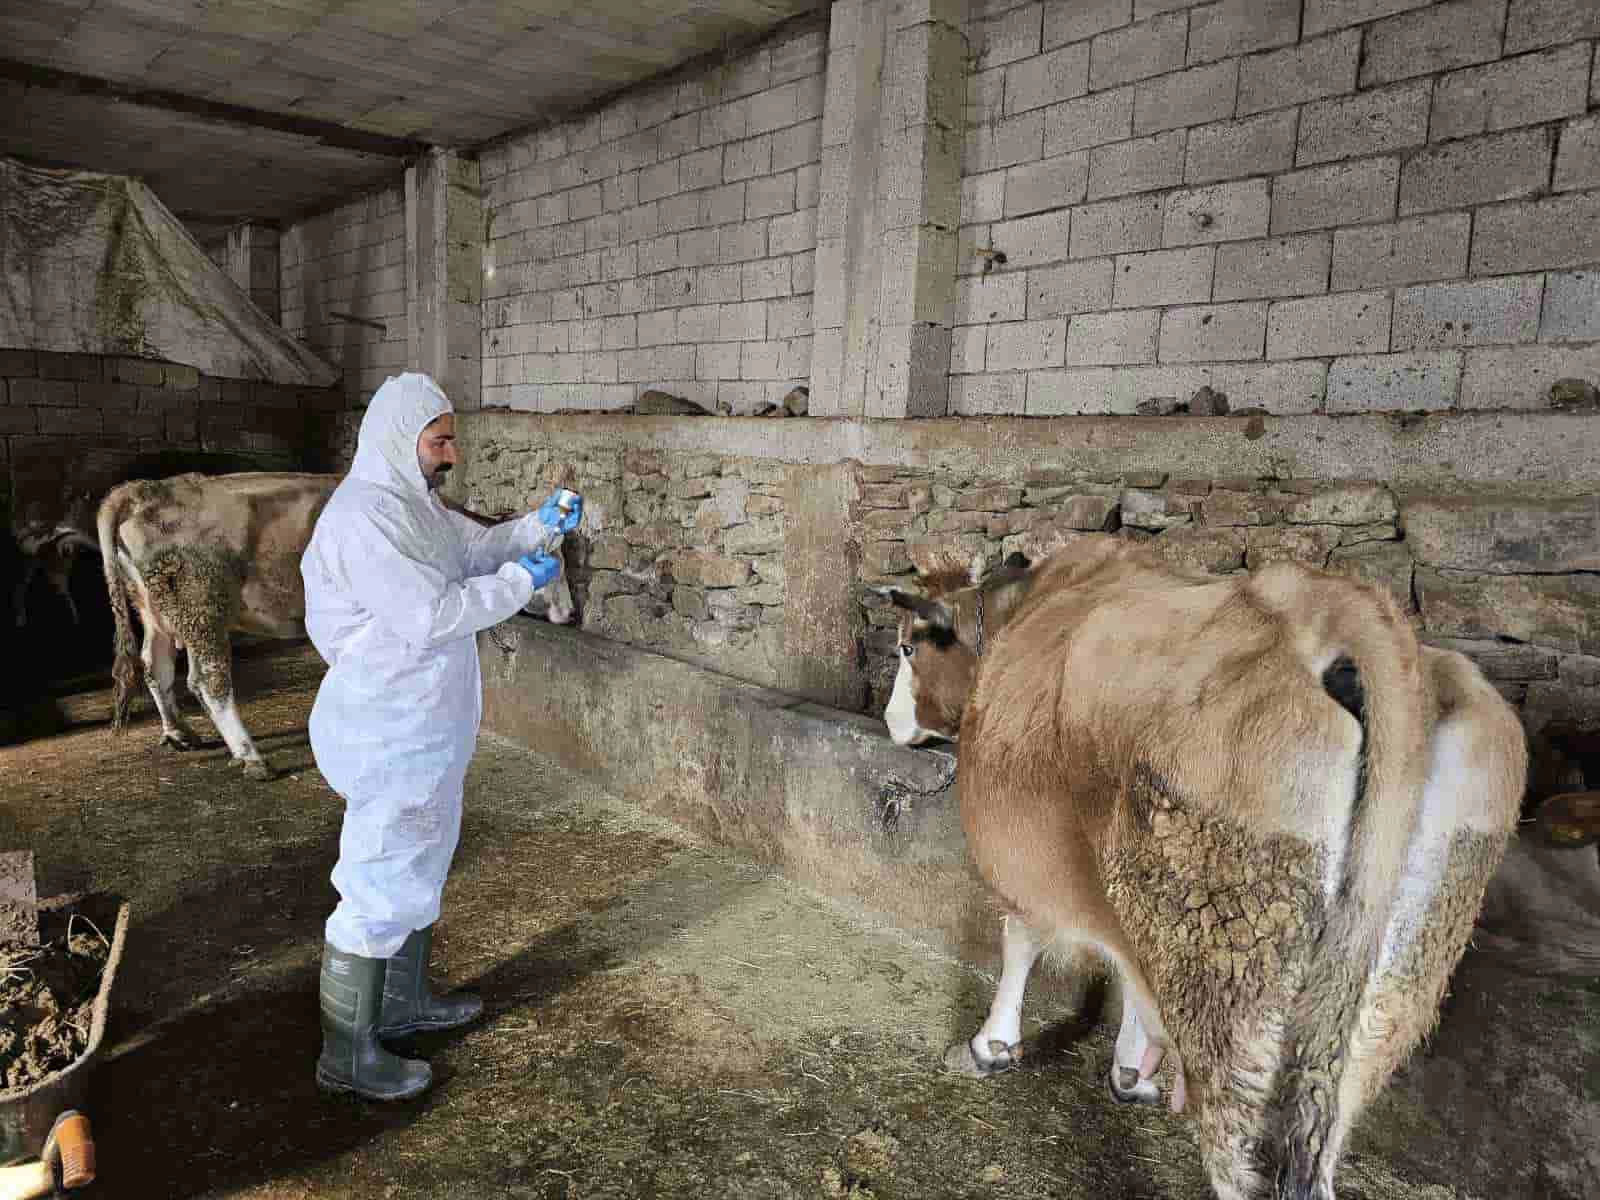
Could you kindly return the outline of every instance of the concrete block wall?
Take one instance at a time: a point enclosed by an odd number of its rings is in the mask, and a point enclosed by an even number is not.
[[[483,405],[542,412],[626,408],[645,390],[660,389],[726,412],[751,413],[810,380],[813,282],[827,36],[822,29],[801,27],[717,66],[639,90],[588,116],[488,149],[479,156],[489,239],[483,251]]]
[[[399,183],[289,227],[279,241],[282,325],[312,351],[344,371],[343,386],[349,398],[363,402],[386,377],[404,370],[408,360],[407,242],[404,188]]]
[[[213,378],[185,365],[141,359],[0,349],[0,499],[7,500],[12,523],[71,521],[92,532],[94,509],[122,466],[142,455],[165,451],[196,451],[242,455],[266,468],[299,468],[325,462],[322,431],[345,400],[340,390]]]
[[[1186,399],[1203,384],[1225,392],[1234,406],[1281,414],[1545,407],[1555,379],[1600,375],[1600,94],[1594,90],[1600,6],[1568,0],[1226,0],[1051,0],[1028,3],[975,2],[966,27],[970,50],[949,410],[954,415],[1132,413],[1143,400]]]

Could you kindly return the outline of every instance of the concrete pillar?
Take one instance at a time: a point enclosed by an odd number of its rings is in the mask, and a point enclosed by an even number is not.
[[[481,405],[481,315],[484,220],[478,163],[449,150],[433,149],[406,173],[408,328],[408,361],[411,367],[435,377],[458,410],[475,410]]]
[[[281,324],[282,314],[280,287],[280,236],[278,231],[256,223],[244,223],[228,231],[225,249],[224,268],[233,280],[268,317]]]
[[[818,220],[811,413],[817,415],[888,417],[942,416],[946,413],[960,197],[961,124],[964,104],[967,0],[839,0],[833,6]]]

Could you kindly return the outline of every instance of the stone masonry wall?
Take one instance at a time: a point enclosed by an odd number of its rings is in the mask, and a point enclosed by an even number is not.
[[[489,235],[484,253],[483,404],[533,411],[626,408],[646,389],[662,389],[710,408],[746,414],[782,397],[811,374],[813,271],[827,34],[814,28],[787,32],[725,64],[633,92],[592,115],[486,150],[480,157]]]
[[[491,433],[475,442],[461,496],[469,508],[482,513],[521,512],[538,505],[557,485],[578,489],[586,499],[583,530],[565,540],[564,556],[583,629],[685,658],[739,677],[770,684],[778,677],[783,649],[782,610],[785,602],[783,464],[722,454],[602,448],[573,451],[546,440]]]
[[[405,189],[399,183],[287,228],[279,242],[282,326],[323,359],[343,369],[343,386],[348,397],[364,402],[386,377],[406,369],[408,351],[408,298]]]
[[[1203,384],[1274,413],[1543,407],[1555,379],[1600,377],[1600,95],[1593,40],[1600,36],[1600,6],[1589,0],[1055,0],[978,2],[966,30],[974,68],[968,80],[950,413],[1132,413],[1142,401],[1185,400]]]

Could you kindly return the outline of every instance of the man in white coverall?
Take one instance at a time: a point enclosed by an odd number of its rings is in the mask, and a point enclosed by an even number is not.
[[[432,929],[459,834],[464,776],[474,751],[483,704],[475,634],[515,614],[560,571],[560,562],[544,550],[556,533],[570,533],[581,519],[581,498],[564,512],[552,497],[535,513],[485,529],[445,507],[435,490],[458,457],[451,404],[431,377],[409,373],[390,378],[376,391],[362,422],[354,464],[322,512],[302,561],[308,634],[329,667],[310,715],[310,738],[318,768],[346,803],[339,858],[331,877],[341,899],[326,925],[320,985],[323,1050],[316,1069],[319,1086],[375,1099],[404,1099],[424,1092],[433,1077],[429,1065],[390,1053],[379,1039],[460,1026],[479,1016],[482,1001],[468,994],[434,996],[426,980]]]

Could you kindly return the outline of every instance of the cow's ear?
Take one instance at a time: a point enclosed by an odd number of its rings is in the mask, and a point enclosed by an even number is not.
[[[1031,562],[1025,554],[1019,551],[1014,551],[1005,558],[1005,566],[1013,569],[1026,570],[1031,566]]]
[[[953,613],[944,602],[888,586],[873,589],[896,607],[909,611],[919,618],[937,629],[953,629]]]

